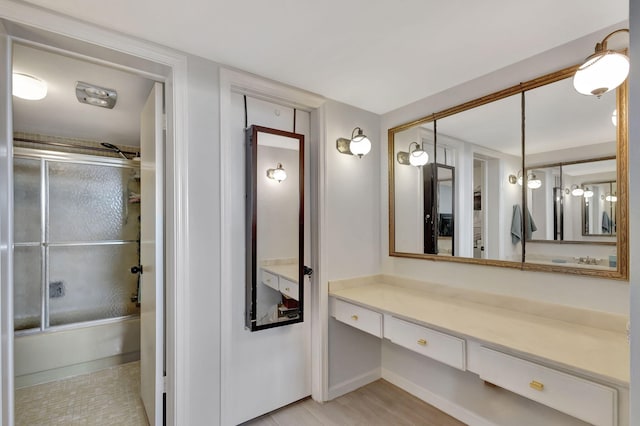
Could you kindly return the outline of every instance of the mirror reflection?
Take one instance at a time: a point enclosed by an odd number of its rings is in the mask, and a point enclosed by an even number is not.
[[[254,186],[251,216],[251,245],[253,249],[250,268],[251,282],[247,284],[250,291],[248,296],[251,316],[248,320],[253,330],[268,328],[286,323],[302,321],[302,277],[301,254],[303,245],[301,201],[303,197],[303,135],[255,126],[247,130],[252,135],[251,152],[251,175],[247,178]]]
[[[389,130],[389,251],[391,256],[451,260],[548,271],[558,271],[614,278],[627,278],[627,242],[619,238],[626,228],[626,123],[626,82],[616,90],[597,96],[584,96],[575,91],[572,82],[574,66],[445,110]],[[417,162],[416,151],[425,163]]]

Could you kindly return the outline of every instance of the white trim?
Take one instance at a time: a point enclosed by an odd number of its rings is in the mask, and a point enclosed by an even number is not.
[[[221,247],[220,270],[221,299],[220,318],[231,318],[232,308],[229,302],[232,297],[232,241],[236,239],[227,225],[235,214],[231,208],[235,194],[229,191],[233,165],[230,161],[226,161],[231,151],[231,123],[233,122],[231,114],[231,92],[241,93],[304,110],[311,111],[321,106],[324,101],[322,97],[250,74],[229,69],[220,68],[220,201],[220,241]],[[228,409],[231,405],[228,394],[223,390],[231,387],[233,372],[227,367],[232,357],[231,344],[233,337],[231,321],[221,321],[220,355],[221,393],[220,425],[231,424],[231,414]],[[318,298],[311,299],[311,319],[319,308]],[[316,364],[312,366],[312,388],[314,387],[313,380],[319,376],[315,372]],[[312,348],[318,336],[312,331]],[[316,240],[312,245],[318,244]]]
[[[492,422],[479,416],[471,411],[460,405],[452,402],[418,385],[395,373],[383,368],[382,371],[382,378],[387,381],[435,407],[457,419],[467,424],[475,426],[497,426]]]
[[[381,368],[378,367],[374,369],[353,378],[344,381],[331,387],[328,392],[328,399],[332,400],[378,380],[382,377]]]
[[[187,95],[187,59],[185,55],[167,48],[95,26],[87,23],[14,1],[0,0],[0,16],[4,19],[100,46],[169,67],[173,74],[166,79],[166,100],[174,107],[169,109],[170,118],[166,141],[167,167],[168,178],[166,187],[167,217],[168,231],[166,236],[167,264],[166,284],[167,288],[166,353],[167,374],[169,378],[169,387],[167,395],[167,425],[189,424],[189,373],[188,366],[190,339],[188,316],[189,273],[188,262],[189,257],[188,188],[187,170],[188,166]],[[6,360],[13,350],[13,342],[11,336],[2,347],[2,358]],[[3,388],[12,383],[12,375],[3,371]],[[6,328],[6,310],[1,326]],[[12,425],[12,418],[10,422],[4,420],[3,424]],[[3,395],[3,401],[7,401],[7,395]]]

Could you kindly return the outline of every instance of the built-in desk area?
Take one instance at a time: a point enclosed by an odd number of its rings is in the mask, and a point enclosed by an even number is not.
[[[339,321],[459,370],[474,373],[487,382],[592,424],[610,426],[627,425],[626,414],[629,380],[629,348],[625,330],[626,318],[608,313],[595,312],[527,300],[441,286],[389,276],[374,276],[330,283],[330,315]]]

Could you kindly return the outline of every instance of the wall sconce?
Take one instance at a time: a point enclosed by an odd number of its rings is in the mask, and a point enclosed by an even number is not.
[[[571,195],[578,197],[584,195],[584,189],[581,187],[575,184],[571,186],[570,190],[568,189],[566,190],[567,194],[570,191]]]
[[[629,32],[629,29],[619,29],[607,35],[601,42],[596,44],[595,49],[595,53],[588,57],[575,73],[573,80],[574,87],[580,94],[600,96],[605,93],[616,88],[625,81],[629,73],[629,59],[625,54],[612,50],[607,50],[607,40],[615,34],[623,32]]]
[[[339,152],[343,154],[355,155],[361,158],[371,151],[371,143],[368,137],[363,134],[363,130],[359,127],[355,127],[352,132],[352,135],[350,139],[344,138],[338,138],[336,142],[336,147]]]
[[[594,193],[592,189],[588,187],[585,187],[584,190],[583,194],[584,198],[589,198],[593,197]]]
[[[605,197],[605,200],[609,202],[617,202],[617,197],[615,194],[607,193]]]
[[[527,187],[530,189],[537,189],[541,187],[542,183],[540,179],[538,179],[534,173],[529,173],[527,180]],[[517,175],[511,174],[508,178],[509,183],[514,184],[518,183],[521,187],[523,183],[522,171],[518,171]]]
[[[409,146],[408,152],[400,151],[397,155],[397,160],[399,164],[407,165],[411,165],[416,167],[420,167],[428,163],[429,157],[428,153],[424,150],[422,146],[416,142],[411,142]],[[411,149],[415,144],[415,148],[413,150]]]
[[[275,180],[279,183],[280,183],[287,178],[287,176],[286,172],[283,168],[282,164],[278,163],[276,169],[271,169],[273,168],[268,169],[266,173],[268,178]]]

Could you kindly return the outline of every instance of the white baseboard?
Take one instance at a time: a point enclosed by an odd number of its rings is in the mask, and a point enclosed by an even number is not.
[[[381,372],[382,378],[411,394],[455,418],[471,426],[497,426],[492,422],[479,416],[466,408],[439,395],[426,388],[422,387],[395,373],[383,368]]]
[[[63,367],[15,377],[15,388],[17,389],[59,380],[83,374],[87,374],[111,367],[130,362],[136,361],[140,359],[140,351],[117,355],[108,357],[79,364]]]
[[[342,382],[329,388],[328,395],[328,399],[331,400],[353,391],[359,388],[375,381],[381,378],[381,368],[376,368],[372,370],[354,378]]]

